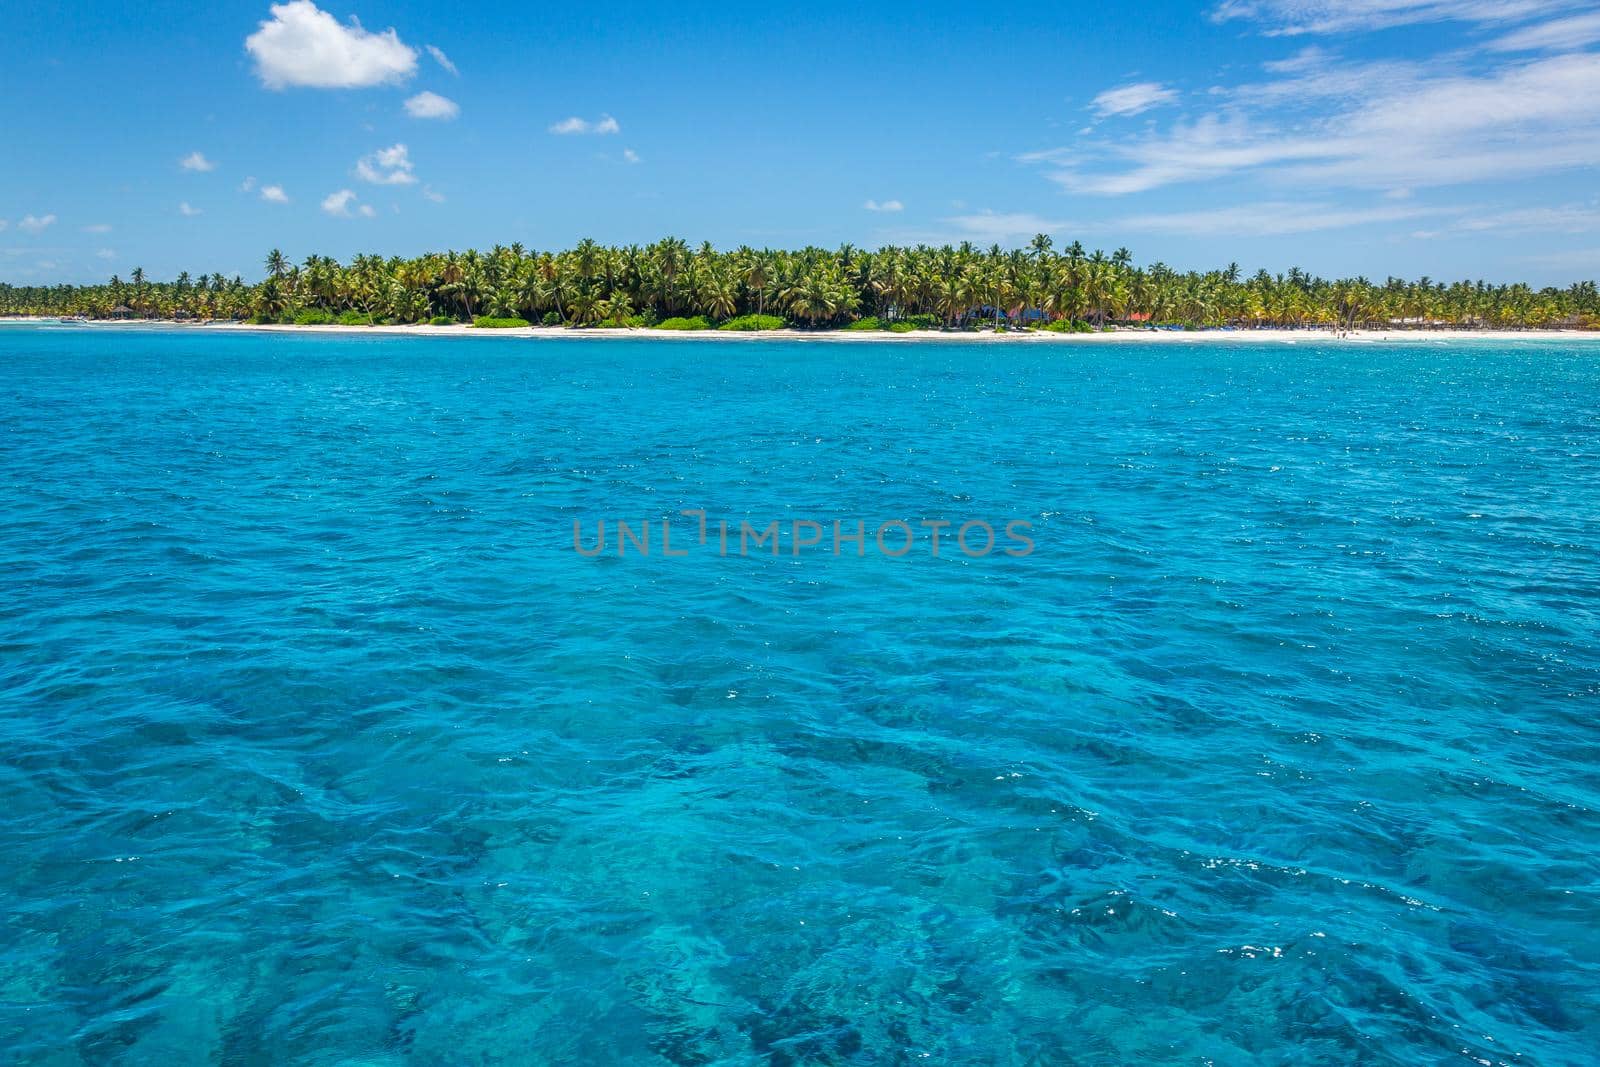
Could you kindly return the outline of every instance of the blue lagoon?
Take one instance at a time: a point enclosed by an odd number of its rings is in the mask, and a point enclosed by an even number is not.
[[[22,1062],[815,1064],[1201,1062],[1580,1063],[1600,1049],[1600,638],[1600,349],[1554,343],[1087,346],[525,341],[11,327],[0,330],[0,721],[5,755],[0,790],[0,1047]],[[599,522],[672,523],[673,552],[580,554]],[[950,551],[958,527],[1027,522],[1029,553]],[[776,547],[719,553],[694,514],[784,535]],[[867,551],[833,551],[833,521],[865,527]],[[879,552],[874,530],[903,521],[916,549]],[[825,529],[820,545],[793,550],[797,521]]]

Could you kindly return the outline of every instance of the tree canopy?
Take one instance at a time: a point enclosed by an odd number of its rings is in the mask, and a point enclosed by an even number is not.
[[[719,322],[750,315],[780,315],[795,325],[814,328],[842,327],[863,319],[920,326],[1083,324],[1087,328],[1117,323],[1262,326],[1600,327],[1600,297],[1592,280],[1561,288],[1469,281],[1325,279],[1297,270],[1243,276],[1236,263],[1217,270],[1180,272],[1160,263],[1138,267],[1127,250],[1087,252],[1077,241],[1061,249],[1044,234],[1023,249],[977,248],[973,245],[779,250],[742,247],[727,252],[670,237],[647,246],[606,247],[588,239],[565,251],[536,251],[515,245],[406,258],[359,255],[346,264],[315,254],[296,265],[275,249],[264,259],[265,276],[258,282],[185,272],[170,282],[152,282],[139,269],[101,285],[22,287],[0,284],[0,315],[59,315],[209,320],[387,322],[470,321],[482,315],[570,326],[639,326],[691,315]]]

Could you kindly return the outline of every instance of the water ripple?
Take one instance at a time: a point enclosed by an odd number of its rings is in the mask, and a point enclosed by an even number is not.
[[[0,483],[8,497],[0,548],[0,838],[11,866],[0,888],[0,1046],[19,1062],[839,1064],[1137,1062],[1589,1063],[1600,1044],[1600,737],[1600,494],[1593,354],[1560,345],[1131,349],[520,342],[9,329],[0,338]],[[582,558],[572,551],[572,522],[674,520],[674,544],[691,542],[684,508],[733,521],[1031,520],[1038,549],[1028,557],[791,555]]]

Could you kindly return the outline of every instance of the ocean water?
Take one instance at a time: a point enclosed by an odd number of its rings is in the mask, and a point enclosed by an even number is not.
[[[324,337],[0,326],[0,1058],[28,1064],[638,1064],[1595,1063],[1600,1033],[1600,344],[1458,344],[1100,347]],[[783,524],[779,546],[719,547],[722,523]],[[989,555],[951,551],[950,536],[969,521],[1000,531]],[[616,523],[650,520],[653,551],[616,553]],[[916,537],[902,557],[878,550],[874,531],[900,519]],[[824,540],[794,552],[794,522],[817,522]],[[831,522],[869,533],[833,554]],[[1016,519],[1034,545],[1025,556],[1002,528]],[[922,520],[952,522],[937,555]]]

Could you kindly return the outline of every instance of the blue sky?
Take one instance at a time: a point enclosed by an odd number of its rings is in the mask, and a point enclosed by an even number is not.
[[[952,242],[1023,244],[1035,231],[1184,268],[1300,266],[1315,273],[1487,278],[1561,284],[1600,273],[1600,11],[1568,0],[1216,0],[1201,2],[880,6],[821,2],[804,5],[422,3],[404,0],[12,4],[0,42],[0,92],[9,104],[0,140],[0,281],[94,281],[141,265],[152,278],[205,270],[259,277],[264,254],[412,254],[520,241],[533,248],[567,247],[586,235],[608,243],[643,243],[668,234],[725,247]]]

